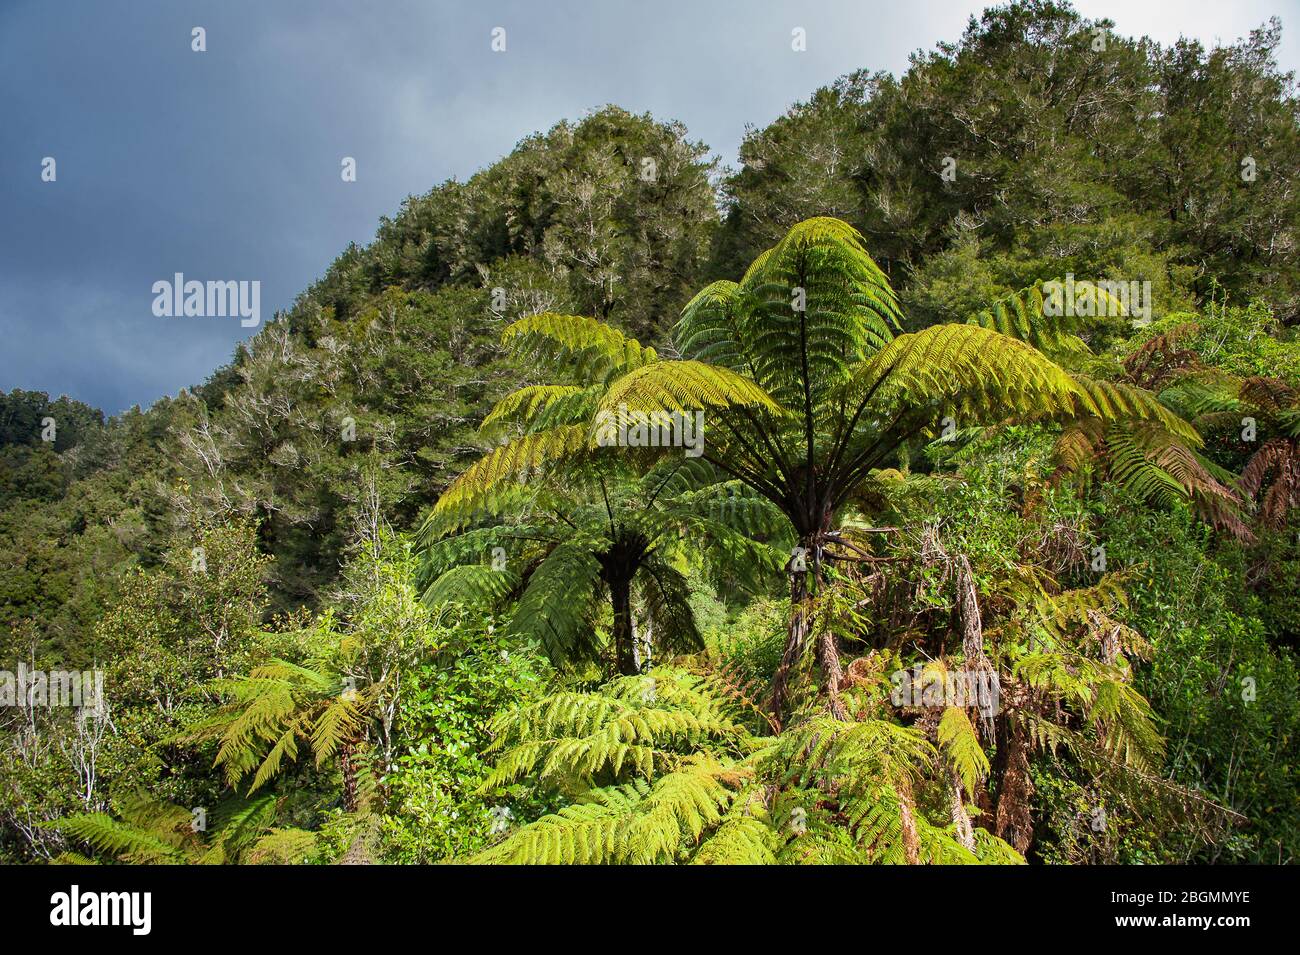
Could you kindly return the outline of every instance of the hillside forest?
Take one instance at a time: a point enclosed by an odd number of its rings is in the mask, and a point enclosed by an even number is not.
[[[1276,62],[1278,21],[1218,48],[1126,37],[1058,2],[1028,0],[986,10],[960,37],[914,54],[904,74],[853,72],[748,133],[732,168],[673,120],[606,107],[532,135],[482,171],[411,197],[201,384],[112,417],[67,397],[0,391],[0,861],[9,863],[1278,864],[1300,855],[1300,233],[1300,101]],[[82,706],[55,706],[54,672],[99,673],[102,690]]]

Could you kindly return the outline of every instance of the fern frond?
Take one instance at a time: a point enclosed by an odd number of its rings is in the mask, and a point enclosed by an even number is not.
[[[636,340],[627,337],[612,327],[593,318],[547,312],[525,317],[506,327],[502,334],[503,344],[516,356],[529,358],[574,371],[580,377],[603,378],[611,374],[622,373],[655,362],[655,349],[642,347]]]
[[[154,833],[117,820],[105,813],[84,813],[59,820],[53,825],[68,836],[86,843],[97,850],[114,856],[124,861],[139,864],[175,864],[187,861],[187,854],[183,847]]]
[[[506,437],[510,426],[518,426],[527,431],[540,414],[566,402],[572,404],[571,398],[595,394],[594,390],[572,385],[533,385],[520,388],[500,399],[480,425],[480,434],[490,440]],[[550,426],[560,423],[577,424],[588,416],[584,415],[573,421],[551,422]]]
[[[1059,316],[1052,316],[1047,313],[1043,284],[1040,280],[1030,287],[1012,293],[991,304],[988,308],[969,317],[967,323],[977,325],[1030,344],[1042,351],[1073,354],[1089,354],[1091,349],[1074,333],[1081,325],[1079,318],[1064,315],[1067,309],[1057,309]]]
[[[695,865],[761,865],[774,864],[777,860],[776,853],[779,837],[768,823],[751,815],[731,813],[700,847],[690,861]]]
[[[1085,397],[1076,401],[1076,414],[1083,416],[1089,415],[1106,419],[1134,419],[1155,421],[1167,432],[1193,447],[1199,447],[1204,443],[1194,428],[1164,405],[1157,396],[1148,391],[1123,382],[1102,380],[1075,373],[1074,380]]]
[[[472,511],[486,494],[502,483],[509,481],[522,482],[537,469],[561,460],[569,459],[592,446],[587,427],[583,425],[564,425],[545,431],[526,434],[506,444],[493,449],[472,464],[447,489],[435,505],[435,513]]]
[[[990,763],[979,743],[977,733],[965,710],[959,707],[947,707],[944,712],[938,727],[938,738],[940,744],[955,768],[969,796],[973,799],[978,785],[990,772]]]
[[[598,645],[592,618],[601,578],[601,567],[594,554],[600,550],[585,539],[576,537],[553,548],[534,570],[508,624],[509,633],[522,639],[540,642],[552,660],[560,664],[592,657]]]
[[[762,388],[749,379],[727,369],[692,360],[658,361],[632,371],[612,383],[601,402],[600,409],[621,422],[624,412],[647,414],[716,408],[751,407],[779,414],[782,409]]]
[[[849,383],[846,394],[850,407],[856,407],[870,395],[887,404],[927,407],[952,409],[964,422],[997,421],[1016,413],[1047,414],[1072,411],[1086,396],[1068,373],[1031,346],[977,325],[939,325],[898,337],[862,366]]]
[[[449,569],[432,582],[423,592],[421,599],[428,606],[437,607],[452,603],[473,607],[488,607],[497,605],[516,589],[519,583],[519,576],[510,570],[497,570],[490,566],[477,564],[469,564]]]
[[[316,849],[319,839],[318,834],[312,831],[294,828],[274,828],[264,835],[251,847],[244,860],[247,864],[258,865],[287,865],[304,863]]]

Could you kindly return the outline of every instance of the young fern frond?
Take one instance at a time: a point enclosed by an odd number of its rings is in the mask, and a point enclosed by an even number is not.
[[[1147,700],[1123,679],[1112,678],[1099,681],[1096,686],[1096,695],[1088,717],[1097,730],[1107,752],[1120,763],[1146,773],[1157,772],[1162,764],[1165,750],[1165,741],[1155,726],[1154,714]]]
[[[761,812],[746,788],[754,773],[745,758],[758,747],[743,724],[732,717],[742,707],[707,680],[679,670],[660,668],[645,676],[619,678],[596,693],[559,693],[494,720],[495,748],[505,751],[484,785],[485,793],[529,776],[571,798],[571,804],[520,829],[470,861],[529,863],[591,863],[722,862],[742,856],[765,862],[777,840],[756,830],[752,814]],[[719,833],[724,840],[711,850],[700,846]]]
[[[974,827],[973,832],[975,843],[974,855],[981,863],[995,865],[1025,865],[1026,861],[1024,857],[1006,842],[984,828]]]
[[[925,767],[933,762],[937,753],[920,731],[886,720],[870,719],[858,722],[846,722],[827,716],[816,716],[786,730],[769,758],[782,767],[785,780],[800,786],[823,785],[843,778],[873,778],[887,781],[909,780],[922,774]]]

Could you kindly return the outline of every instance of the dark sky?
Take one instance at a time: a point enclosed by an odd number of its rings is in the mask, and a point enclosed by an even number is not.
[[[235,342],[254,333],[235,318],[158,318],[152,312],[152,284],[180,272],[195,280],[260,280],[263,322],[313,281],[349,242],[368,243],[380,217],[450,176],[463,179],[506,153],[524,136],[608,103],[679,120],[730,164],[748,123],[763,126],[814,89],[857,67],[901,72],[911,51],[956,38],[980,2],[765,2],[420,2],[301,0],[0,0],[0,391],[17,387],[66,394],[114,413],[202,381],[229,358]],[[1126,34],[1232,40],[1274,15],[1300,13],[1295,0],[1141,3],[1085,0],[1076,5],[1089,17],[1110,16]],[[1281,55],[1284,68],[1295,69],[1300,45],[1291,30]],[[359,181],[342,182],[339,162],[355,156]],[[47,155],[57,161],[57,182],[41,182],[41,163]],[[506,28],[507,52],[491,52],[491,30]],[[205,27],[207,52],[191,51],[191,29]],[[791,29],[807,31],[807,53],[791,51]]]

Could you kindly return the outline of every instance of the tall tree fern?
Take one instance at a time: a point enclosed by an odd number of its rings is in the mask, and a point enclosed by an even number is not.
[[[539,642],[560,667],[612,659],[612,669],[623,674],[637,673],[658,652],[690,652],[702,646],[689,601],[688,573],[698,570],[719,585],[756,588],[781,567],[780,552],[766,542],[789,536],[785,518],[771,503],[707,462],[686,456],[683,448],[659,458],[658,450],[603,444],[592,433],[591,423],[610,377],[656,364],[656,353],[595,320],[542,313],[511,324],[502,335],[508,347],[565,383],[528,385],[502,399],[481,426],[485,438],[502,442],[467,470],[440,500],[420,532],[420,576],[425,602],[516,603],[508,626],[521,638]]]
[[[1148,402],[1098,403],[1097,394],[1029,343],[1069,344],[1068,332],[1044,330],[1041,294],[1020,297],[1015,304],[1016,321],[999,305],[986,318],[899,334],[902,316],[892,288],[851,225],[822,217],[795,225],[782,241],[756,259],[740,282],[715,281],[686,305],[674,337],[683,359],[631,369],[610,385],[600,407],[628,406],[642,411],[707,406],[712,436],[704,457],[781,508],[798,534],[798,549],[790,562],[791,618],[785,655],[774,682],[772,706],[780,714],[789,673],[804,652],[809,632],[808,602],[827,560],[850,561],[856,556],[837,546],[833,536],[839,515],[873,470],[889,465],[913,437],[935,433],[944,421],[951,427],[1046,416],[1111,419],[1150,413]],[[833,714],[843,715],[834,693],[843,675],[832,641],[817,647]],[[711,374],[721,377],[708,402],[691,399],[704,390],[689,385]],[[759,389],[755,396],[732,384],[731,375]]]

